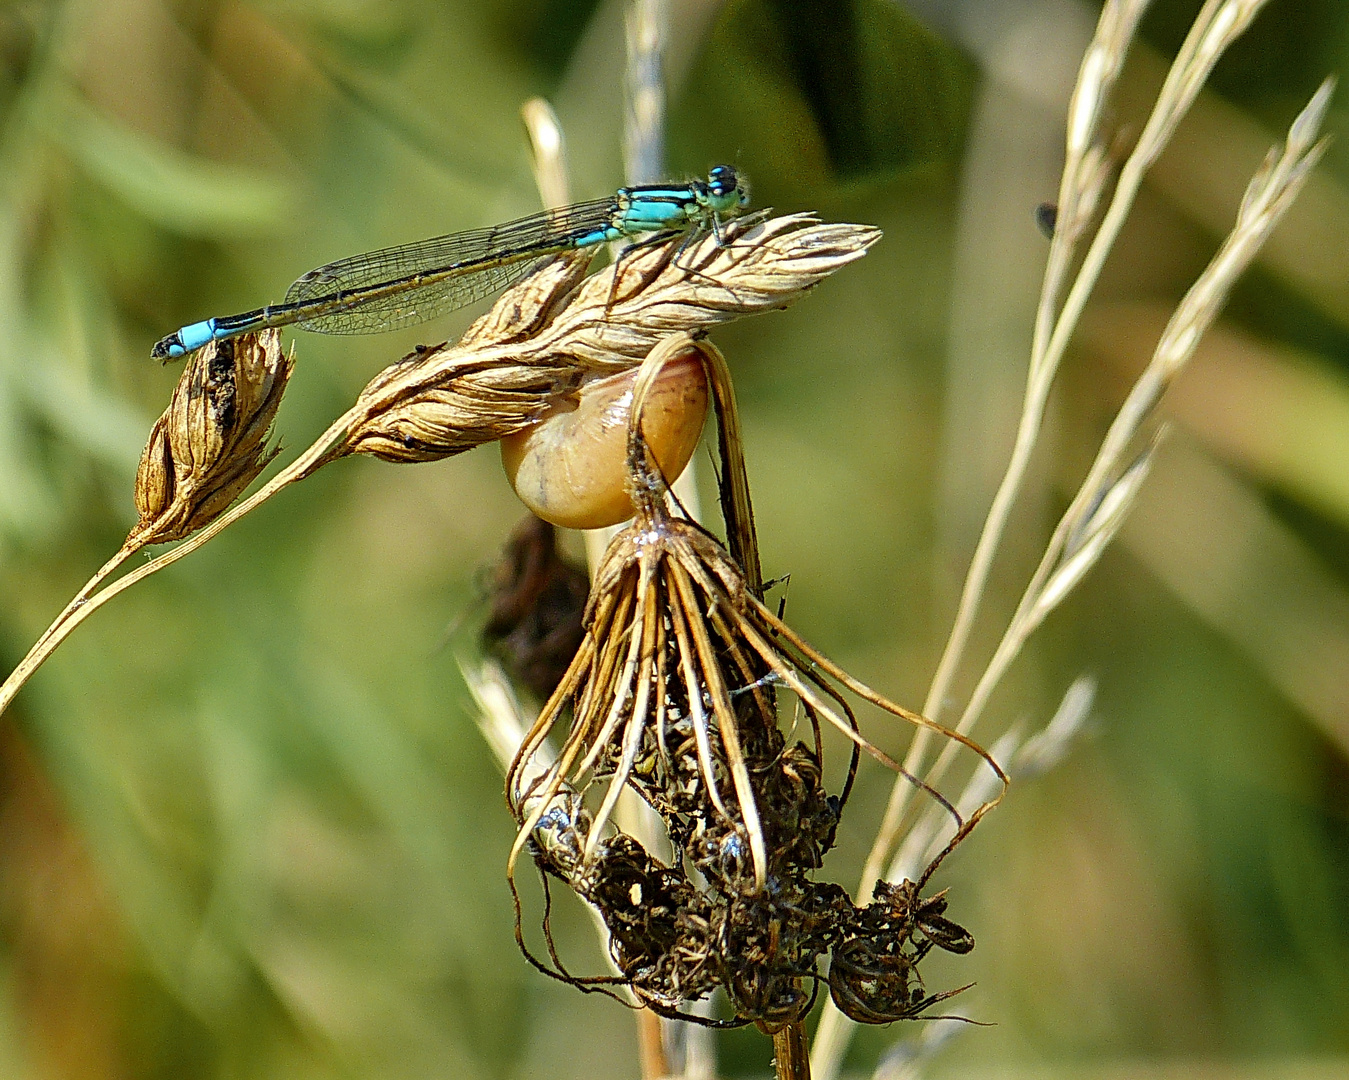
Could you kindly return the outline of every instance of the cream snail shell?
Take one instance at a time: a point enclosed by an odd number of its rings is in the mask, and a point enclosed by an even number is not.
[[[627,490],[627,435],[637,368],[585,383],[572,397],[558,405],[533,427],[501,440],[502,462],[516,494],[538,517],[557,525],[579,530],[607,527],[631,518],[635,511]],[[683,472],[700,440],[708,405],[709,390],[700,354],[691,350],[668,359],[655,381],[643,411],[643,433],[666,479],[671,483]]]

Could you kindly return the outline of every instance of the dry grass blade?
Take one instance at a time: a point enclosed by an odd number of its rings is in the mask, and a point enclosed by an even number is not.
[[[1233,287],[1300,190],[1328,144],[1317,137],[1335,83],[1327,79],[1294,122],[1282,151],[1275,149],[1250,184],[1233,229],[1207,267],[1185,295],[1160,338],[1151,359],[1118,412],[1078,492],[1056,528],[1000,646],[975,691],[957,729],[969,730],[996,682],[1028,636],[1089,569],[1119,527],[1145,477],[1152,455],[1149,449],[1126,468],[1121,464],[1165,393],[1194,354],[1201,337],[1217,317]]]
[[[1041,357],[1049,341],[1062,290],[1077,245],[1089,225],[1107,181],[1109,162],[1099,135],[1104,110],[1123,65],[1139,21],[1148,6],[1148,0],[1110,0],[1103,6],[1093,38],[1084,55],[1068,112],[1064,166],[1059,189],[1056,222],[1037,312],[1032,357]]]
[[[936,716],[964,653],[995,554],[1036,445],[1049,392],[1060,361],[1105,260],[1132,206],[1147,168],[1156,160],[1222,52],[1239,36],[1266,0],[1210,0],[1200,13],[1172,67],[1138,143],[1124,165],[1114,195],[1060,311],[1049,317],[1058,286],[1051,274],[1065,263],[1052,253],[1028,376],[1026,399],[1010,464],[992,504],[967,575],[953,627],[930,688],[924,712]],[[1080,79],[1093,83],[1080,99],[1075,96],[1074,140],[1095,127],[1102,102],[1099,97],[1111,85],[1104,73],[1117,70],[1141,12],[1131,5],[1107,4],[1089,53],[1109,52],[1114,60],[1084,63]],[[907,804],[909,790],[897,784],[863,875],[864,885],[877,880],[898,833]],[[907,768],[917,772],[926,751],[927,738],[920,732],[904,761]],[[1074,236],[1064,235],[1061,245],[1071,245]],[[1096,476],[1094,488],[1099,490],[1105,476]],[[1052,324],[1052,333],[1039,332]]]
[[[658,183],[667,176],[665,161],[665,129],[666,101],[664,59],[669,14],[667,0],[634,0],[625,13],[626,61],[624,135],[625,182],[632,185]]]
[[[1162,394],[1192,355],[1200,337],[1216,317],[1237,277],[1242,273],[1300,189],[1326,146],[1316,138],[1334,85],[1327,80],[1291,127],[1284,149],[1273,152],[1249,186],[1235,226],[1215,258],[1184,298],[1159,342],[1152,361],[1122,407],[1072,505],[1059,524],[1010,624],[954,729],[968,734],[1027,637],[1093,566],[1124,519],[1152,461],[1148,451],[1126,468],[1123,461]],[[935,716],[962,660],[996,552],[1034,451],[1054,375],[1106,258],[1134,202],[1144,174],[1168,142],[1221,54],[1247,27],[1266,0],[1209,0],[1201,11],[1169,73],[1144,130],[1124,166],[1110,204],[1061,308],[1056,309],[1060,280],[1083,222],[1069,213],[1069,229],[1055,243],[1047,273],[1028,376],[1027,393],[1011,461],[991,507],[968,571],[953,627],[929,691],[924,712]],[[1099,161],[1093,162],[1088,135],[1097,127],[1103,94],[1120,62],[1142,8],[1122,3],[1107,3],[1082,71],[1070,118],[1070,161],[1062,190],[1083,209],[1091,205],[1105,178]],[[866,896],[896,845],[908,808],[909,788],[897,782],[862,875],[860,893]],[[842,1016],[827,1010],[816,1038],[816,1073],[827,1080],[836,1076],[849,1035]],[[903,764],[918,773],[929,738],[920,730]],[[953,759],[948,745],[922,778],[937,783]]]
[[[643,248],[581,285],[590,258],[580,254],[551,259],[510,290],[453,346],[419,350],[371,380],[354,406],[291,463],[249,498],[225,510],[269,460],[262,446],[290,369],[277,350],[269,368],[248,367],[227,418],[208,366],[234,351],[241,359],[257,358],[247,343],[201,350],[183,376],[196,388],[171,407],[151,441],[138,482],[139,530],[66,607],[0,689],[0,712],[42,662],[77,625],[120,592],[187,555],[291,483],[301,480],[326,463],[352,453],[369,453],[396,462],[432,461],[523,429],[589,376],[635,366],[669,329],[697,330],[789,304],[835,270],[863,255],[881,232],[865,225],[822,225],[806,214],[766,220],[743,219],[690,247],[680,238]],[[95,593],[94,589],[144,544],[184,537],[181,544]],[[260,336],[269,357],[277,336]]]
[[[1091,569],[1123,521],[1147,473],[1153,455],[1148,449],[1127,467],[1122,462],[1155,410],[1158,402],[1193,355],[1202,336],[1220,312],[1233,285],[1249,265],[1310,174],[1328,144],[1317,136],[1335,83],[1327,79],[1292,125],[1284,148],[1272,152],[1250,184],[1233,229],[1202,274],[1187,292],[1158,342],[1148,366],[1139,377],[1108,430],[1091,468],[1053,534],[1008,626],[962,714],[955,730],[967,733],[978,720],[997,685],[1033,631]],[[949,765],[952,756],[944,749],[925,778],[935,783]]]
[[[531,163],[537,188],[544,207],[549,209],[566,206],[571,202],[563,132],[557,116],[551,104],[544,98],[537,97],[527,100],[520,111],[531,145]]]

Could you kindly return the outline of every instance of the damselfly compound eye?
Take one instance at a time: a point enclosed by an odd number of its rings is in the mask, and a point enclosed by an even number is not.
[[[635,510],[628,492],[627,433],[637,368],[588,383],[533,427],[501,440],[503,465],[518,496],[538,517],[566,528],[589,529],[614,525],[632,516]],[[643,428],[646,442],[667,481],[672,483],[686,467],[700,439],[708,406],[708,387],[700,356],[695,352],[669,359],[657,378],[645,407]]]

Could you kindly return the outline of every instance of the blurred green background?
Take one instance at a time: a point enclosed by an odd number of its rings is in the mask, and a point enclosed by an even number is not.
[[[541,978],[516,954],[502,866],[514,831],[454,657],[473,651],[471,631],[440,648],[520,512],[490,449],[415,468],[352,459],[326,469],[94,617],[57,653],[0,722],[0,1077],[88,1079],[633,1077],[638,1072],[630,1013]],[[977,980],[959,1011],[997,1026],[967,1029],[928,1066],[932,1076],[1349,1076],[1349,144],[1340,140],[1166,406],[1175,428],[1137,512],[1099,569],[1033,642],[987,717],[985,739],[1015,722],[1042,725],[1079,673],[1099,683],[1089,727],[1057,771],[1017,789],[942,873],[979,948],[927,971],[934,990]],[[265,304],[309,267],[360,250],[507,219],[537,209],[518,107],[534,93],[554,99],[568,135],[576,199],[621,183],[622,9],[610,0],[3,0],[0,4],[0,666],[9,669],[132,524],[131,485],[141,444],[178,374],[148,361],[150,343],[184,322]],[[717,332],[737,374],[766,573],[791,575],[788,616],[811,641],[900,702],[921,703],[977,529],[1011,443],[1045,244],[1031,212],[1055,194],[1064,101],[1095,11],[1071,1],[677,0],[669,38],[671,176],[733,161],[753,178],[755,204],[883,225],[884,242],[796,307]],[[1226,59],[1151,179],[1062,377],[1037,471],[996,579],[979,653],[992,634],[1172,304],[1214,249],[1255,166],[1319,82],[1349,56],[1349,9],[1339,0],[1276,0]],[[297,334],[298,368],[277,424],[286,448],[303,448],[382,365],[466,326],[468,314],[414,332],[350,340]],[[1199,5],[1157,0],[1111,118],[1127,134]],[[853,885],[890,781],[867,768],[827,874]],[[719,1039],[723,1075],[766,1075],[770,1045],[752,1029]],[[860,1076],[920,1024],[861,1032],[847,1063]],[[584,914],[564,904],[561,935],[578,968],[601,967]],[[904,741],[872,716],[869,733],[893,750]]]

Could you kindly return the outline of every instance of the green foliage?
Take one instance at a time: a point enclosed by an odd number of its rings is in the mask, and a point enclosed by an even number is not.
[[[106,607],[61,649],[0,724],[0,1074],[64,1078],[632,1076],[636,1070],[629,1014],[540,978],[515,952],[503,867],[513,830],[454,659],[474,647],[467,631],[439,649],[446,627],[475,606],[479,577],[520,512],[489,450],[430,467],[347,461],[319,473],[193,556]],[[183,322],[267,303],[308,267],[354,251],[506,219],[536,208],[517,108],[525,96],[563,86],[595,4],[539,0],[288,0],[235,4],[31,0],[0,5],[0,650],[11,666],[129,527],[135,455],[176,376],[147,360],[151,342]],[[972,899],[978,985],[957,1010],[999,1026],[965,1033],[950,1066],[986,1070],[990,1061],[1349,1054],[1349,838],[1344,732],[1289,692],[1289,672],[1313,672],[1329,631],[1272,660],[1216,615],[1169,592],[1134,548],[1123,549],[1053,618],[995,707],[994,724],[1048,717],[1068,680],[1087,670],[1102,686],[1093,734],[1050,779],[1016,791],[955,859],[954,883]],[[737,375],[767,574],[791,573],[788,614],[809,639],[898,701],[919,702],[942,638],[976,505],[953,506],[942,470],[947,341],[962,154],[983,78],[973,62],[893,4],[731,0],[697,54],[669,120],[672,175],[732,160],[753,178],[756,203],[883,225],[884,243],[794,310],[717,333]],[[1341,4],[1275,0],[1215,85],[1273,133],[1344,53],[1349,17]],[[295,335],[298,369],[278,423],[288,450],[306,446],[373,373],[417,343],[454,335],[468,318],[369,340]],[[1261,335],[1290,337],[1342,389],[1349,313],[1317,303],[1315,333],[1296,331],[1312,302],[1295,278],[1268,268],[1246,286],[1233,315]],[[1345,528],[1229,443],[1205,450],[1297,542],[1339,594],[1349,590]],[[1113,370],[1082,356],[1066,378],[1041,504],[1057,504],[1118,392]],[[1117,269],[1115,296],[1174,300],[1180,288],[1148,259],[1184,260],[1210,233],[1163,197]],[[885,777],[865,772],[831,875],[852,886],[886,791]],[[584,914],[561,911],[561,946],[578,970],[602,970]],[[722,1042],[725,1073],[764,1075],[768,1043],[744,1032]],[[1271,641],[1308,615],[1276,591],[1259,594]],[[1148,33],[1168,49],[1195,5],[1159,1]],[[1237,524],[1204,518],[1214,576],[1236,544]],[[900,1030],[860,1037],[851,1062],[866,1070]],[[618,161],[578,163],[584,175],[618,175]],[[945,439],[1000,440],[997,424]],[[1022,243],[1040,244],[1026,205]],[[1035,507],[1019,525],[1039,536]]]

